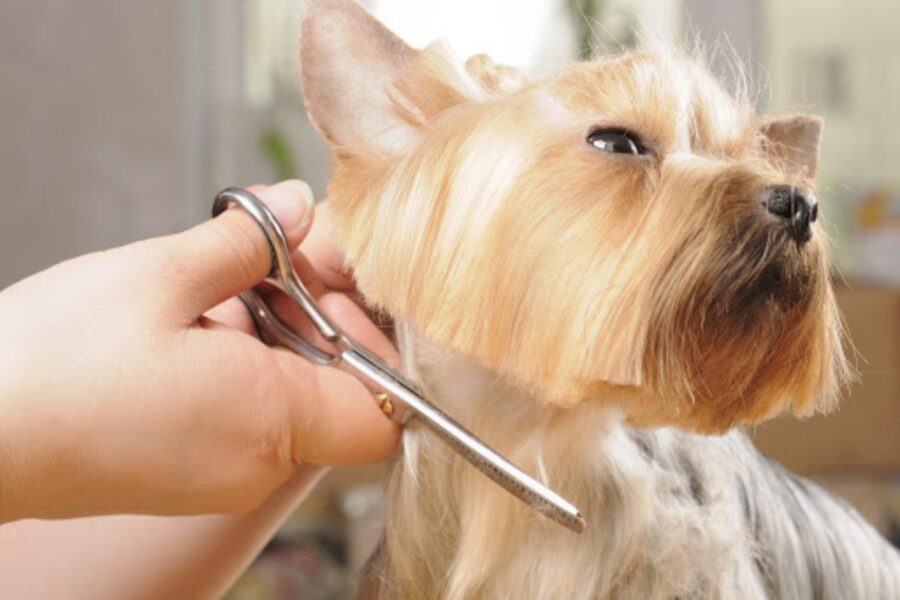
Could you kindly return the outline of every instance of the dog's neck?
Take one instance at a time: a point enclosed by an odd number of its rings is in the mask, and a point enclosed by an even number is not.
[[[585,434],[594,442],[602,428],[597,430],[598,424],[622,421],[614,411],[595,405],[582,407],[579,411],[568,410],[544,402],[534,393],[459,355],[424,339],[410,324],[402,324],[398,330],[398,340],[401,351],[404,371],[423,388],[425,395],[465,425],[494,438],[501,447],[508,436],[515,436],[508,443],[519,446],[524,435],[543,435],[553,426],[564,426],[564,422],[575,419],[581,422],[588,418]],[[545,449],[546,439],[542,439],[536,450]],[[511,448],[498,448],[503,452]]]
[[[547,405],[527,391],[464,359],[419,337],[409,325],[401,325],[398,330],[405,370],[423,389],[427,397],[523,469],[539,477],[582,509],[590,523],[581,537],[542,517],[468,465],[421,426],[411,425],[404,435],[404,454],[390,484],[385,546],[392,597],[490,597],[501,590],[521,590],[521,580],[533,581],[532,597],[593,597],[611,594],[624,587],[636,597],[647,597],[659,591],[696,590],[702,579],[718,574],[744,543],[729,515],[733,503],[710,503],[703,522],[684,508],[725,492],[714,488],[723,477],[704,472],[718,460],[672,453],[676,433],[664,430],[641,434],[625,426],[618,412],[598,403],[563,409]],[[659,539],[694,539],[701,530],[703,541],[687,555],[682,547],[659,547]],[[683,465],[662,473],[656,460]],[[680,529],[683,535],[661,535]]]
[[[394,468],[388,491],[384,540],[362,579],[362,598],[605,598],[632,599],[686,597],[723,598],[820,597],[822,590],[835,590],[835,597],[896,597],[900,590],[900,558],[858,515],[820,489],[790,475],[761,458],[742,431],[709,437],[668,428],[632,429],[609,403],[582,403],[566,410],[546,405],[527,391],[460,357],[420,338],[410,326],[399,324],[398,335],[406,372],[434,402],[519,466],[543,480],[581,509],[589,526],[580,536],[542,517],[475,470],[415,420],[406,425],[403,454]]]

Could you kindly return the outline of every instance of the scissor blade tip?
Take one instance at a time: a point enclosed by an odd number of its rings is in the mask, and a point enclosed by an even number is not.
[[[572,530],[577,533],[582,533],[586,528],[586,521],[581,513],[577,513],[574,518],[572,524]]]
[[[571,531],[578,533],[583,533],[586,528],[586,521],[580,512],[569,513],[564,514],[558,513],[553,513],[547,514],[550,518]]]

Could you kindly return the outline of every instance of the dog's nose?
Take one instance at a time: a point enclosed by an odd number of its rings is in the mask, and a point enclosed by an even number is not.
[[[818,211],[816,198],[814,194],[805,189],[782,185],[769,188],[764,196],[763,204],[770,213],[783,219],[789,230],[791,236],[799,245],[806,242],[813,236],[810,224],[816,220]]]

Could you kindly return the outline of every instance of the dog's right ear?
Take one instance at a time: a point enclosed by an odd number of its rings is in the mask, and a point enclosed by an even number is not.
[[[768,142],[768,151],[775,157],[783,161],[793,170],[801,175],[814,180],[817,174],[824,121],[820,116],[802,114],[771,118],[762,123],[760,130]]]
[[[394,84],[420,53],[410,47],[352,0],[310,0],[304,18],[301,31],[301,71],[303,92],[310,117],[323,136],[331,145],[350,151],[360,147],[377,151],[394,151],[410,142],[416,135],[414,124],[402,118],[395,109],[398,99]]]

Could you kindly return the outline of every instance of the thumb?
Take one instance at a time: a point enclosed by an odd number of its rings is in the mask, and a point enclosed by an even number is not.
[[[242,210],[232,207],[217,217],[171,238],[171,251],[177,263],[177,270],[184,283],[183,292],[176,300],[183,309],[190,312],[190,319],[195,318],[212,307],[252,287],[264,278],[271,270],[271,252],[264,234],[258,224]],[[304,182],[294,180],[282,182],[260,192],[256,195],[273,213],[283,228],[291,250],[296,249],[308,231],[313,220],[314,204],[311,189]]]

